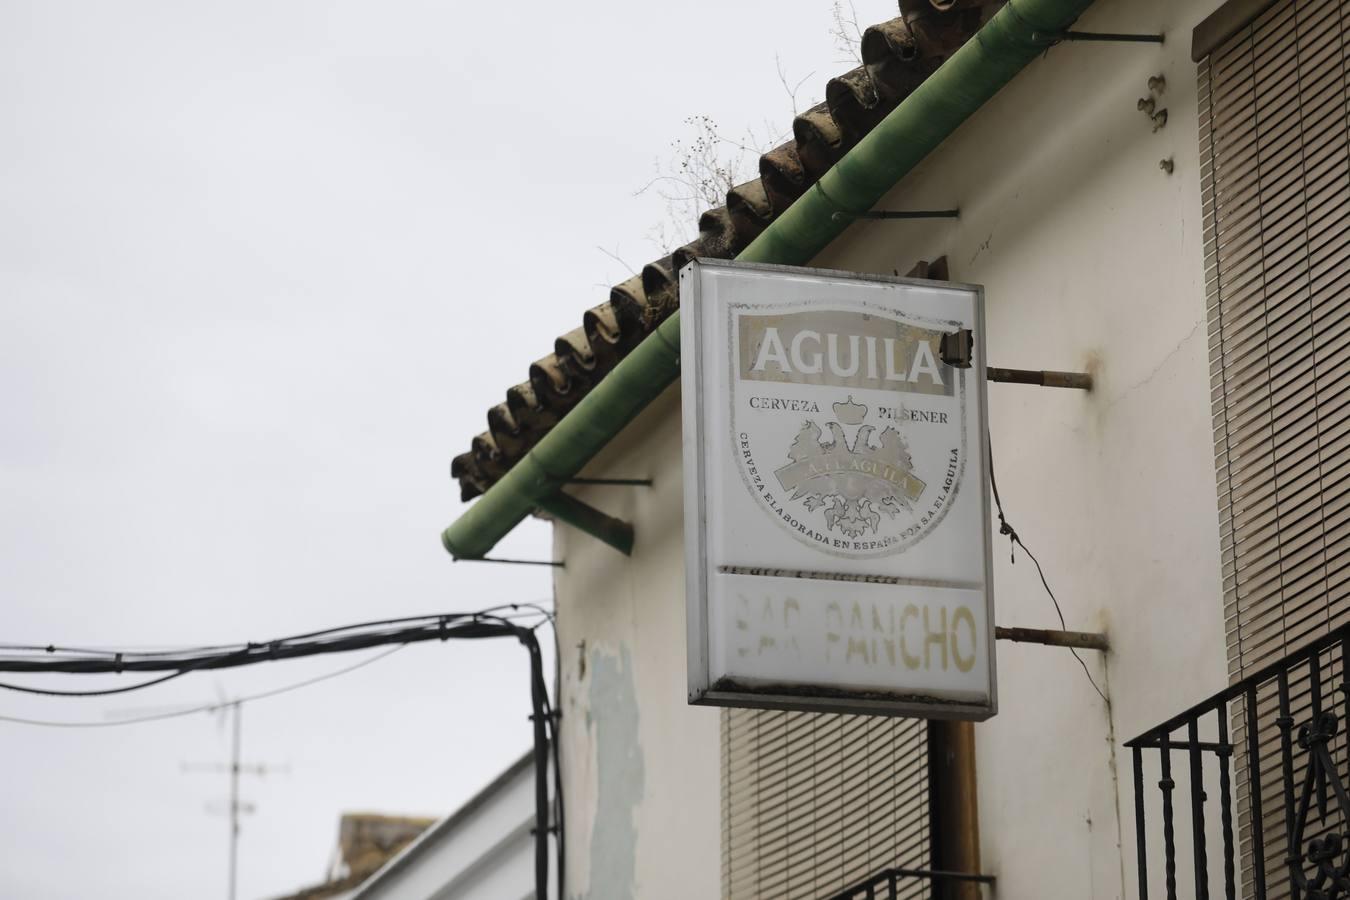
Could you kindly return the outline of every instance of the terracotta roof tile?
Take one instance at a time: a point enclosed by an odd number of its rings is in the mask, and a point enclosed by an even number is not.
[[[647,264],[640,274],[612,287],[609,300],[584,312],[581,326],[557,338],[552,352],[529,366],[529,381],[507,389],[506,400],[487,412],[488,431],[473,438],[469,451],[453,458],[450,474],[460,482],[463,501],[483,493],[533,447],[581,398],[678,306],[677,271],[693,257],[732,258],[740,252],[978,29],[1002,0],[900,0],[901,16],[865,30],[860,49],[864,64],[827,82],[826,101],[798,115],[793,124],[794,139],[760,156],[759,178],[730,189],[725,206],[706,211],[699,219],[699,237],[665,257]]]

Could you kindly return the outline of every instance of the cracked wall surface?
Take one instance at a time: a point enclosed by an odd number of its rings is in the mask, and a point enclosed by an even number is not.
[[[568,896],[577,900],[624,897],[657,898],[718,897],[720,890],[720,771],[718,710],[686,705],[681,458],[678,389],[659,398],[587,470],[619,477],[653,478],[652,487],[575,486],[577,497],[633,523],[637,537],[631,558],[565,526],[555,529],[555,554],[567,564],[554,575],[561,651],[562,743],[568,831]]]

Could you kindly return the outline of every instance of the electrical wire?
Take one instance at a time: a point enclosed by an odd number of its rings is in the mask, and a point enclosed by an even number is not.
[[[226,653],[194,653],[184,656],[144,655],[119,651],[110,658],[55,659],[44,657],[0,658],[0,670],[13,672],[118,673],[129,671],[185,671],[230,668],[259,662],[362,649],[393,643],[408,643],[441,639],[520,635],[538,628],[549,618],[541,613],[520,613],[518,609],[505,616],[488,613],[454,613],[380,621],[313,632],[260,643],[250,643]],[[155,681],[116,689],[120,692],[151,686]],[[43,691],[54,696],[95,693]],[[401,627],[387,628],[378,626],[400,623],[417,623]],[[8,687],[23,690],[26,686],[0,684],[0,688]],[[531,620],[531,625],[522,624],[521,619]],[[509,604],[495,608],[510,610]],[[543,621],[533,621],[542,615]]]
[[[220,651],[239,648],[243,645],[237,644],[195,647],[189,646],[174,648],[167,647],[143,648],[123,648],[119,650],[108,648],[87,648],[52,645],[11,644],[0,644],[0,651],[12,651],[45,654],[49,655],[59,653],[77,654],[83,656],[112,656],[119,652],[126,654],[148,656],[194,652]]]
[[[285,694],[350,673],[370,665],[406,648],[406,645],[398,645],[355,664],[302,681],[258,693],[175,711],[115,720],[73,721],[38,720],[0,715],[0,722],[59,728],[84,728],[115,727],[153,722],[194,715],[204,712],[212,712],[238,704],[248,703]]]
[[[57,652],[75,653],[84,656],[121,657],[125,659],[165,657],[240,652],[264,646],[328,637],[385,626],[443,622],[452,623],[471,621],[505,621],[513,619],[539,617],[550,619],[554,616],[548,608],[533,603],[499,604],[482,610],[463,612],[446,612],[371,621],[285,636],[265,642],[244,642],[232,644],[182,647],[176,650],[161,650],[151,651],[126,648],[74,648],[55,645],[0,645],[0,650],[26,651],[48,657]],[[497,611],[511,611],[503,616]]]
[[[106,689],[71,691],[43,688],[0,682],[0,689],[45,696],[64,697],[83,697],[106,696],[126,693],[155,686],[187,674],[201,667],[189,663],[164,676],[135,684]],[[123,653],[116,653],[112,662],[114,674],[120,674],[124,663]]]
[[[52,689],[46,689],[0,682],[0,689],[45,696],[70,697],[80,697],[105,696],[130,692],[154,686],[182,676],[189,673],[190,669],[183,669],[158,678],[132,685],[109,689],[81,691],[67,691]]]
[[[530,603],[522,604],[500,604],[476,611],[466,612],[437,613],[365,622],[294,635],[279,640],[283,642],[305,640],[335,635],[350,631],[389,625],[399,625],[422,621],[459,621],[480,619],[502,621],[507,621],[506,617],[498,615],[498,611],[532,607],[549,616],[542,606]]]
[[[42,655],[46,658],[61,658],[56,654],[71,654],[78,658],[93,657],[153,658],[216,653],[227,651],[241,651],[258,646],[249,642],[223,645],[187,646],[174,649],[150,650],[68,647],[51,644],[46,645],[18,644],[0,645],[0,651],[12,651]],[[269,643],[282,643],[335,635],[346,632],[382,626],[441,620],[453,621],[488,617],[496,619],[513,620],[519,617],[513,615],[501,616],[493,614],[503,610],[531,609],[552,621],[554,613],[538,603],[520,603],[502,604],[471,612],[436,613],[364,622],[279,638]]]
[[[548,854],[546,844],[549,831],[555,835],[560,861],[563,856],[563,815],[556,718],[544,677],[542,655],[536,633],[546,622],[553,625],[555,654],[559,647],[555,614],[536,604],[501,604],[480,612],[450,613],[382,620],[321,630],[265,642],[234,645],[231,652],[207,652],[202,648],[180,652],[101,651],[101,659],[82,654],[72,658],[51,658],[56,645],[10,647],[42,656],[0,658],[0,671],[34,673],[104,674],[128,671],[166,671],[170,674],[150,681],[101,691],[57,691],[0,683],[0,688],[54,696],[90,696],[128,692],[153,686],[193,671],[227,668],[312,655],[351,651],[389,644],[401,645],[422,641],[515,636],[530,652],[532,717],[534,722],[537,811],[535,867],[537,894],[547,894]],[[56,722],[0,716],[0,720],[18,724],[71,728],[113,726],[174,717],[293,690],[325,678],[318,678],[248,698],[131,720],[98,723]],[[553,768],[556,821],[550,826],[547,781],[550,760]],[[325,677],[333,677],[376,660],[372,659]],[[562,886],[562,868],[559,864],[559,890]]]
[[[487,636],[533,630],[556,622],[555,612],[540,604],[529,602],[500,604],[479,611],[439,613],[375,620],[292,635],[267,642],[187,647],[176,650],[148,650],[68,647],[55,645],[17,644],[0,645],[0,651],[11,651],[8,656],[0,655],[0,671],[77,673],[81,674],[171,670],[169,675],[138,684],[97,691],[63,691],[0,683],[0,688],[51,696],[95,696],[122,693],[149,687],[199,669],[226,668],[260,661],[358,649],[390,643],[406,643],[437,638]],[[553,636],[556,655],[559,651],[556,627]]]
[[[988,445],[991,488],[1000,525],[1000,534],[1008,536],[1010,541],[1010,562],[1015,565],[1015,548],[1020,546],[1036,567],[1041,582],[1053,605],[1063,630],[1067,630],[1067,625],[1061,606],[1047,580],[1042,567],[1037,558],[1029,549],[1005,516],[994,473],[992,440]],[[1110,700],[1098,685],[1077,649],[1070,647],[1071,652],[1083,670],[1085,675],[1095,691],[1109,708]]]

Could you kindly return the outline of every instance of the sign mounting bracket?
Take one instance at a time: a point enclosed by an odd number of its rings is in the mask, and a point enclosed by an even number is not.
[[[1012,369],[989,367],[987,371],[987,378],[989,382],[1033,385],[1045,387],[1072,389],[1088,391],[1093,390],[1093,376],[1089,373]]]
[[[996,639],[1017,642],[1108,652],[1111,646],[1106,634],[1097,632],[1085,632],[1056,629],[1040,629],[998,626],[995,630]]]
[[[986,371],[987,380],[991,382],[1035,385],[1039,386],[1092,391],[1094,379],[1090,373],[1030,370],[988,367]],[[971,331],[963,328],[942,335],[939,347],[940,357],[943,363],[961,369],[971,368],[973,356],[973,337]]]
[[[631,524],[602,512],[564,492],[560,491],[539,503],[539,509],[559,520],[602,541],[627,556],[631,556],[634,540],[634,531]]]

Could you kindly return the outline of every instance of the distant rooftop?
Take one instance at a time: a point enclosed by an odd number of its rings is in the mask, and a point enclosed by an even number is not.
[[[411,843],[436,821],[432,818],[382,815],[374,813],[346,813],[341,817],[336,857],[327,881],[281,897],[276,900],[339,900],[349,895],[363,882]]]

